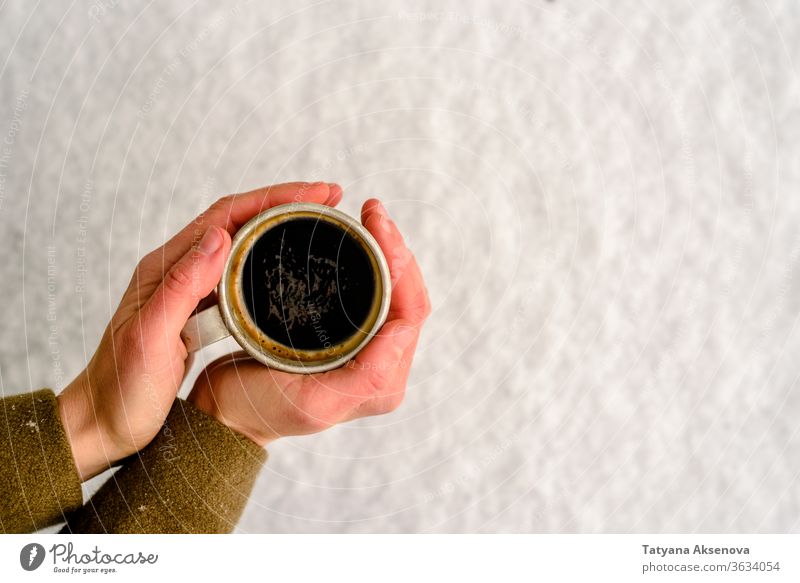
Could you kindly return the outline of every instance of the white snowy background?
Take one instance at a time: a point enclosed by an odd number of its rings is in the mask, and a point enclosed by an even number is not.
[[[795,60],[800,56],[800,5],[796,0],[644,1],[450,1],[148,2],[121,0],[70,2],[0,1],[0,388],[5,395],[50,386],[59,391],[86,364],[138,260],[221,195],[297,178],[337,181],[346,189],[342,209],[355,215],[366,197],[381,196],[407,237],[427,278],[434,310],[420,343],[405,402],[395,413],[275,444],[239,526],[241,532],[800,532],[800,231],[800,91]]]

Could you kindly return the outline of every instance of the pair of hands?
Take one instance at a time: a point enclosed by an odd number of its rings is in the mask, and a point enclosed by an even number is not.
[[[335,207],[343,197],[340,186],[321,182],[282,184],[220,199],[165,244],[144,257],[136,267],[130,283],[89,364],[58,397],[60,413],[82,481],[88,479],[148,444],[158,433],[174,401],[186,371],[187,351],[179,334],[201,299],[212,293],[220,279],[231,245],[231,236],[251,218],[268,208],[291,202],[313,202]],[[393,287],[389,315],[379,334],[349,363],[340,369],[312,375],[291,374],[269,369],[242,352],[233,353],[210,364],[198,378],[188,398],[195,406],[263,447],[279,437],[316,433],[343,421],[393,411],[401,402],[421,327],[430,312],[430,302],[419,267],[380,201],[370,198],[362,207],[361,220],[379,244],[389,264]]]

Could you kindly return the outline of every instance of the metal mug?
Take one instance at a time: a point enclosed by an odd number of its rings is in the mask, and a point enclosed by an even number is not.
[[[182,331],[181,336],[190,354],[210,344],[232,336],[247,353],[266,366],[287,372],[308,374],[326,371],[342,366],[352,358],[374,337],[386,320],[391,297],[391,280],[388,264],[377,242],[365,227],[349,215],[327,206],[313,203],[291,203],[274,207],[252,218],[236,233],[217,288],[217,303],[197,313],[189,319]],[[334,225],[353,238],[367,253],[373,270],[375,293],[365,325],[338,345],[314,350],[302,350],[279,343],[267,336],[258,326],[246,306],[242,289],[242,275],[247,258],[256,242],[270,229],[286,221],[299,218],[311,218]]]

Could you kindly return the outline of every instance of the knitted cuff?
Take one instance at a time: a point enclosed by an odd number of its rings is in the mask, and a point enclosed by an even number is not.
[[[202,412],[186,401],[176,400],[158,436],[136,455],[127,459],[119,471],[112,476],[86,505],[71,516],[63,532],[84,533],[224,533],[233,530],[248,499],[257,475],[267,458],[266,450]]]
[[[59,416],[57,399],[51,390],[45,389],[34,392],[0,399],[0,469],[3,475],[0,481],[0,530],[13,533],[29,532],[65,520],[65,514],[81,506],[82,500],[81,483],[73,460],[71,448]]]

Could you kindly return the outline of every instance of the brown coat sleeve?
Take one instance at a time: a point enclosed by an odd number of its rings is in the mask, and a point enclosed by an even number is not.
[[[67,513],[81,506],[82,500],[80,481],[72,456],[71,449],[59,417],[57,401],[53,392],[47,388],[39,391],[0,399],[0,530],[7,533],[30,532],[64,520]]]
[[[266,450],[182,400],[177,399],[157,437],[136,455],[126,459],[122,466],[83,507],[72,514],[62,532],[83,533],[224,533],[233,530],[245,506],[257,475],[267,457]]]

